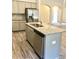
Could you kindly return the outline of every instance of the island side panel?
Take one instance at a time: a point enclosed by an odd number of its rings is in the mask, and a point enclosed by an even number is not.
[[[61,44],[61,33],[53,33],[55,34],[46,35],[46,38],[44,44],[44,59],[59,59],[60,48]]]

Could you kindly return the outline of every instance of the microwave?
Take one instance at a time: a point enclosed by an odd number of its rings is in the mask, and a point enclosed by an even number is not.
[[[34,8],[25,8],[25,16],[26,22],[33,22],[38,21],[38,18],[39,14],[38,9]]]

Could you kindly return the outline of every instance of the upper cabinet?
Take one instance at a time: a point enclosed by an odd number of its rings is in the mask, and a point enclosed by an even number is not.
[[[36,3],[36,0],[23,0],[27,2],[32,2]]]
[[[12,1],[12,13],[18,13],[18,2],[14,1]]]
[[[37,4],[35,3],[33,3],[31,4],[32,8],[37,8]]]
[[[28,2],[32,2],[36,3],[37,0],[12,0],[15,1],[21,1]]]
[[[31,1],[27,0],[29,1],[25,0],[27,1],[21,0],[15,0],[17,1],[13,0],[12,3],[12,13],[25,13],[25,8],[37,8],[37,2],[36,4],[35,0]]]
[[[25,2],[18,2],[18,13],[24,13],[25,11]]]
[[[35,3],[30,2],[26,2],[25,4],[25,8],[36,8],[37,4]]]

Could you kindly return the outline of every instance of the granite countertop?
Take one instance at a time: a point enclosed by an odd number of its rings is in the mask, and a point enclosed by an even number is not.
[[[48,25],[44,23],[43,24],[42,23],[43,27],[36,27],[30,24],[38,24],[40,22],[29,22],[31,23],[26,23],[26,25],[27,25],[40,32],[44,34],[45,35],[47,35],[60,32],[64,32],[65,30],[61,28],[56,27],[52,25],[53,26],[49,25]]]

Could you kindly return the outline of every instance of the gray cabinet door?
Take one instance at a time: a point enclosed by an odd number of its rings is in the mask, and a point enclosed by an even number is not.
[[[38,34],[35,32],[33,42],[33,47],[39,56],[42,57],[43,49],[43,37],[42,37]]]
[[[46,36],[45,43],[44,58],[45,59],[59,59],[60,48],[61,38],[61,33],[54,33],[54,34]]]
[[[35,30],[26,25],[26,36],[28,41],[29,41],[33,48],[37,53],[40,57],[42,57],[43,51],[43,40],[42,42],[43,38],[44,37],[41,37],[38,33],[34,31]]]
[[[34,34],[34,30],[28,26],[26,24],[26,33],[27,37],[26,35],[28,41],[29,41],[32,46],[33,44]]]

